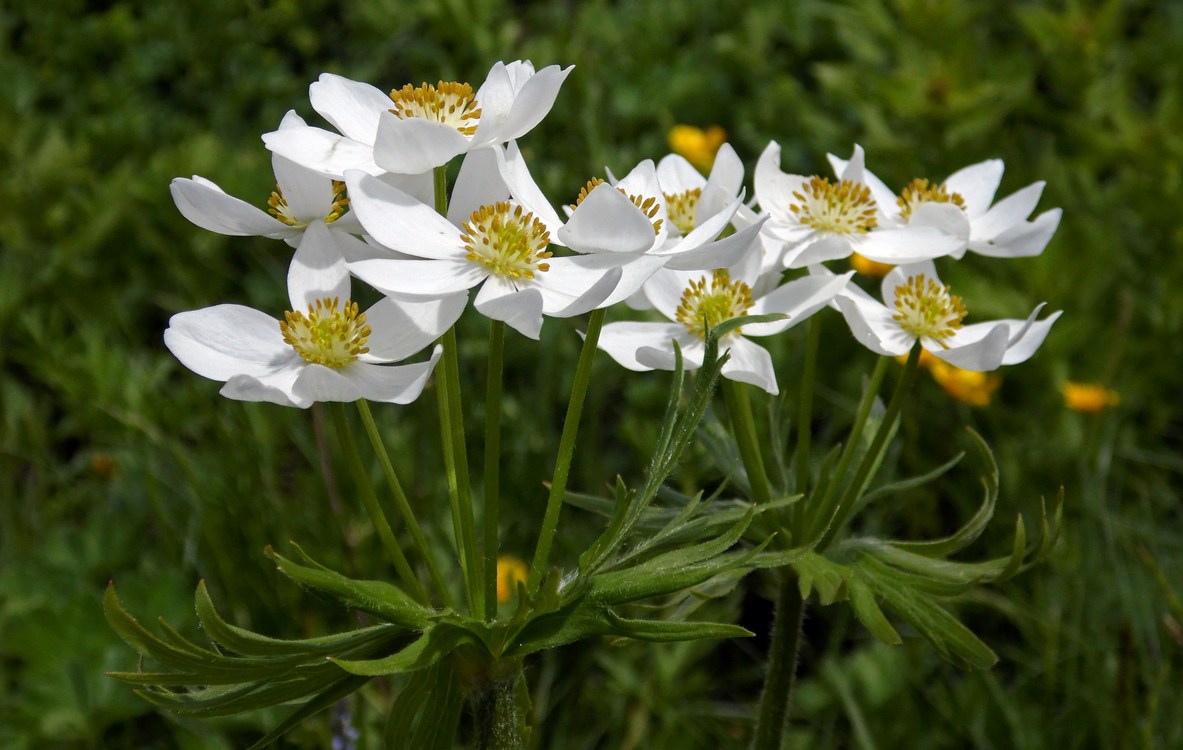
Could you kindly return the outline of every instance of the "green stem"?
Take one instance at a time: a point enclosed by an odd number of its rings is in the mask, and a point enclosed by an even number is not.
[[[850,433],[842,451],[837,469],[828,479],[825,492],[820,502],[814,507],[809,509],[810,513],[807,523],[810,538],[824,530],[834,513],[834,504],[839,498],[839,491],[856,451],[876,396],[892,358],[884,356],[879,358],[869,384],[864,392]]]
[[[821,326],[817,316],[809,318],[807,343],[798,406],[798,440],[796,448],[796,465],[797,483],[795,489],[797,493],[803,494],[807,493],[810,475],[811,431],[813,390],[816,374]]]
[[[437,388],[440,400],[440,419],[443,436],[445,460],[454,527],[460,549],[462,566],[464,571],[469,611],[475,614],[484,612],[484,579],[482,559],[476,538],[475,523],[465,441],[458,370],[457,343],[454,326],[442,338],[444,350],[438,369]]]
[[[439,591],[446,606],[453,607],[454,603],[445,579],[441,573],[429,544],[415,516],[408,499],[398,479],[387,450],[367,402],[363,399],[356,402],[367,435],[378,458],[389,488],[413,540],[428,569],[432,582]]]
[[[846,488],[836,509],[833,522],[819,545],[819,549],[824,549],[843,525],[853,511],[855,502],[859,496],[872,470],[878,462],[880,455],[900,413],[906,394],[915,378],[922,349],[918,340],[910,352],[902,374],[870,446],[860,463],[854,477]]]
[[[473,698],[473,715],[476,725],[476,745],[479,750],[523,750],[525,746],[525,715],[522,704],[521,695],[525,688],[520,662],[511,674],[494,679]]]
[[[546,509],[528,580],[528,590],[535,591],[541,582],[543,573],[548,561],[564,498],[578,430],[600,332],[606,315],[605,310],[601,309],[591,313],[579,359],[562,431]]]
[[[728,414],[744,467],[747,474],[753,501],[759,504],[765,504],[771,501],[772,496],[771,489],[760,450],[756,429],[747,390],[748,386],[722,377],[720,381]]]
[[[761,698],[757,723],[751,746],[752,750],[781,750],[787,723],[796,673],[804,610],[804,601],[800,593],[796,576],[787,568],[777,572],[778,589],[764,689]]]
[[[375,493],[368,474],[365,469],[356,443],[353,439],[343,403],[332,403],[335,426],[339,440],[344,446],[346,460],[353,475],[364,506],[384,547],[390,555],[405,589],[418,603],[429,604],[429,597],[410,567],[394,535]]]
[[[484,521],[485,619],[491,621],[497,615],[497,568],[498,544],[500,468],[500,425],[504,354],[505,323],[501,321],[493,320],[490,327],[489,359],[487,375],[486,406],[486,435],[484,455]]]

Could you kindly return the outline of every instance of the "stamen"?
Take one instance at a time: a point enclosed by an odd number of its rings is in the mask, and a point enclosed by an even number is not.
[[[279,323],[283,338],[307,362],[337,369],[344,367],[369,351],[366,344],[371,331],[364,313],[360,313],[357,303],[347,300],[342,307],[338,298],[322,298],[309,305],[307,314],[297,311],[285,311],[285,320]]]
[[[547,272],[551,266],[543,261],[553,256],[545,250],[549,244],[549,234],[544,224],[520,206],[512,205],[508,202],[500,202],[494,205],[483,206],[471,214],[469,221],[464,224],[461,235],[467,251],[466,258],[485,266],[494,274],[512,279],[534,279],[536,272]]]
[[[329,212],[324,219],[324,223],[331,223],[337,220],[345,213],[348,208],[350,201],[348,196],[345,182],[337,180],[332,180],[333,194],[333,200]]]
[[[303,227],[307,225],[295,217],[283,195],[281,188],[277,184],[275,189],[268,200],[269,207],[268,212],[278,220],[286,225],[294,227]]]
[[[801,223],[822,232],[845,235],[866,233],[877,226],[876,205],[868,187],[850,180],[843,180],[836,184],[831,184],[828,178],[814,176],[801,185],[801,189],[792,195],[801,203],[789,205],[790,210]]]
[[[918,178],[911,181],[901,192],[897,199],[897,203],[900,208],[900,216],[905,221],[909,219],[913,209],[922,202],[952,203],[964,211],[966,207],[963,197],[958,193],[949,193],[944,185],[934,185],[924,178]]]
[[[743,315],[753,306],[750,287],[742,281],[731,282],[728,270],[719,269],[714,271],[710,277],[704,276],[690,283],[684,292],[676,312],[676,320],[686,326],[690,332],[701,339],[705,339],[707,331],[714,326]],[[737,329],[731,333],[741,333]]]
[[[672,222],[684,234],[688,234],[696,227],[697,213],[697,205],[702,193],[700,187],[675,194],[664,194],[667,207],[667,212]]]
[[[391,112],[401,119],[416,117],[449,125],[468,137],[475,134],[481,113],[471,86],[466,83],[446,82],[440,81],[435,85],[424,83],[417,87],[407,84],[400,89],[390,91],[390,96],[395,105]]]
[[[948,286],[941,286],[931,279],[926,279],[924,274],[908,277],[905,284],[897,286],[895,290],[895,306],[897,310],[893,317],[903,330],[922,338],[926,337],[934,340],[943,348],[949,348],[944,341],[962,327],[962,321],[967,312],[960,297],[951,295]]]

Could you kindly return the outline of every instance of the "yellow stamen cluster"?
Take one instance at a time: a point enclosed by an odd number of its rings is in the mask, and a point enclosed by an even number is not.
[[[901,192],[897,199],[901,218],[905,220],[909,219],[913,209],[922,202],[951,203],[964,211],[966,207],[964,199],[959,193],[949,193],[945,186],[933,184],[925,178],[918,178],[911,181]]]
[[[897,311],[892,318],[899,323],[902,329],[919,337],[926,337],[936,341],[944,348],[948,348],[944,340],[952,336],[956,330],[961,328],[966,311],[960,297],[950,295],[948,286],[941,286],[923,274],[908,277],[905,284],[897,286],[895,290],[895,306]]]
[[[466,258],[485,266],[494,274],[512,279],[534,279],[536,272],[547,272],[551,266],[543,261],[553,256],[545,250],[549,244],[549,234],[545,227],[533,214],[507,202],[500,202],[493,205],[486,205],[473,212],[463,227],[461,237],[467,251]]]
[[[407,84],[400,89],[390,91],[390,96],[395,105],[391,112],[401,119],[420,118],[449,125],[468,137],[476,132],[481,113],[471,86],[466,83],[446,82],[440,81],[435,85],[424,83],[417,87]]]
[[[850,180],[843,180],[836,184],[831,184],[828,178],[813,176],[792,194],[800,202],[789,205],[790,210],[801,223],[821,232],[845,235],[866,233],[877,226],[876,205],[868,187]]]
[[[282,190],[278,184],[268,200],[268,212],[279,221],[286,225],[294,227],[301,227],[306,226],[305,222],[300,221],[293,215],[289,206],[283,195]]]
[[[706,332],[712,327],[745,314],[753,305],[750,286],[741,281],[732,282],[727,270],[718,269],[710,277],[704,276],[690,284],[685,290],[676,313],[676,320],[685,325],[690,332],[701,339],[705,339]],[[732,333],[739,333],[738,329]]]
[[[347,194],[346,185],[344,181],[332,180],[333,198],[329,213],[325,216],[324,223],[332,223],[342,216],[346,211],[349,205],[350,200]]]
[[[683,234],[690,233],[697,225],[697,205],[702,193],[700,187],[675,194],[664,194],[667,207],[667,212],[671,220]]]
[[[279,325],[284,339],[307,362],[337,369],[344,367],[369,351],[366,344],[371,331],[364,313],[360,313],[357,303],[347,300],[342,307],[338,298],[324,298],[309,304],[307,314],[297,311],[287,311]]]
[[[655,235],[660,233],[663,219],[655,219],[659,211],[660,205],[656,198],[630,195],[621,188],[617,188],[619,192],[629,198],[631,202],[649,218],[653,223]],[[597,186],[604,184],[604,180],[592,177],[580,191],[575,203],[569,205],[572,210],[578,207]]]

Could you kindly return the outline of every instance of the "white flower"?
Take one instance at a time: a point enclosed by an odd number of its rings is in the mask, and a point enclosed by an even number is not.
[[[473,305],[484,315],[504,322],[528,337],[539,338],[543,316],[570,317],[597,308],[616,287],[626,257],[609,253],[556,258],[550,250],[552,236],[545,223],[519,202],[511,201],[508,189],[499,177],[494,148],[470,152],[462,165],[446,218],[410,196],[361,171],[346,174],[354,209],[367,232],[382,245],[420,260],[369,260],[349,264],[350,272],[387,294],[425,296],[446,294],[481,286]],[[618,231],[620,227],[604,222],[609,231]],[[652,234],[652,225],[646,224],[645,231]]]
[[[552,108],[560,87],[572,69],[553,65],[536,72],[530,61],[515,61],[508,64],[495,62],[481,88],[474,93],[468,84],[440,82],[436,85],[407,86],[391,92],[393,107],[380,114],[374,145],[374,160],[381,169],[402,174],[421,173],[445,164],[454,157],[482,147],[502,144],[522,136],[535,127]]]
[[[969,325],[961,324],[967,312],[960,298],[951,294],[949,288],[941,283],[931,261],[894,268],[882,280],[882,294],[885,304],[877,301],[857,287],[851,285],[835,299],[856,339],[875,352],[887,356],[900,356],[909,352],[918,339],[925,350],[950,364],[965,370],[988,371],[1029,359],[1042,343],[1061,312],[1057,311],[1041,321],[1036,318],[1043,305],[1038,305],[1026,320],[1007,319]]]
[[[721,370],[723,377],[757,386],[772,394],[779,392],[769,352],[746,337],[774,335],[798,324],[829,303],[846,284],[852,272],[842,276],[811,275],[787,283],[762,296],[753,296],[751,284],[759,277],[759,263],[745,263],[730,269],[696,272],[662,270],[651,279],[647,292],[656,309],[671,322],[619,322],[606,325],[601,332],[599,346],[621,365],[634,371],[673,370],[675,366],[675,340],[682,351],[685,370],[697,369],[703,364],[705,330],[737,317],[779,313],[789,317],[772,322],[748,324],[730,333],[720,341],[720,348],[731,355]]]
[[[772,217],[765,226],[765,237],[771,247],[782,246],[784,253],[783,264],[790,269],[848,257],[854,252],[875,261],[896,265],[942,257],[957,251],[964,243],[934,227],[916,225],[894,226],[887,224],[885,210],[866,183],[862,148],[856,145],[854,155],[841,171],[836,181],[817,176],[809,177],[784,173],[780,168],[780,146],[774,141],[768,145],[758,161],[754,176],[756,196],[761,209]]]
[[[465,308],[466,294],[426,301],[381,300],[362,314],[349,298],[349,278],[340,259],[323,258],[320,271],[289,277],[289,294],[292,308],[281,321],[246,306],[226,304],[173,315],[164,336],[165,344],[184,366],[205,377],[225,382],[221,394],[236,400],[261,401],[305,408],[315,402],[367,400],[408,404],[420,394],[442,350],[437,346],[427,362],[404,365],[390,365],[423,349],[451,326]]]
[[[961,240],[961,247],[951,255],[956,258],[962,258],[967,250],[991,257],[1032,257],[1041,253],[1058,227],[1062,211],[1058,208],[1044,212],[1031,221],[1027,220],[1041,197],[1045,182],[1036,182],[991,205],[1005,169],[1002,160],[992,159],[960,169],[940,184],[932,184],[926,179],[915,179],[896,196],[870,171],[864,173],[865,182],[892,226],[933,226]],[[849,163],[829,154],[830,162],[836,172],[844,171]],[[862,159],[861,153],[856,151],[856,158]]]

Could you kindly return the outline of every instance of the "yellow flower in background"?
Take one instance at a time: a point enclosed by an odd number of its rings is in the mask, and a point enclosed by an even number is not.
[[[700,171],[707,172],[713,165],[716,153],[726,140],[727,136],[726,131],[717,125],[704,129],[695,126],[680,124],[673,127],[668,134],[668,143],[673,152],[685,158]]]
[[[883,277],[895,266],[868,259],[856,252],[850,256],[850,262],[851,266],[857,273],[868,276],[877,277]]]
[[[501,555],[497,561],[497,598],[500,603],[505,603],[510,601],[517,590],[518,584],[527,582],[529,571],[528,565],[522,560],[512,555]]]
[[[1087,413],[1095,413],[1117,405],[1120,401],[1120,394],[1099,384],[1080,383],[1068,381],[1061,388],[1065,403],[1068,408],[1078,412]]]
[[[1001,384],[1002,378],[996,373],[965,370],[949,364],[933,356],[928,368],[933,378],[945,392],[957,400],[975,407],[983,407],[988,405],[994,393]]]

